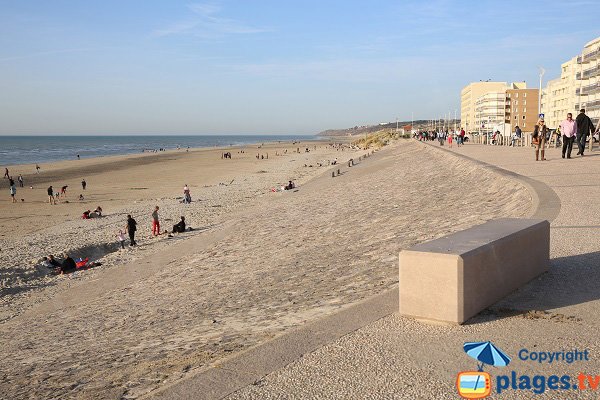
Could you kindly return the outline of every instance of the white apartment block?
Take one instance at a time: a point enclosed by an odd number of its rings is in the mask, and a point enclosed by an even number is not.
[[[574,119],[579,111],[575,109],[578,102],[578,96],[575,89],[579,85],[576,79],[576,73],[581,69],[577,62],[577,57],[573,57],[572,59],[566,62],[561,65],[561,77],[547,82],[547,86],[542,93],[542,104],[541,109],[545,116],[545,121],[547,126],[553,129],[557,128],[561,121],[565,120],[567,113],[572,112]]]
[[[505,109],[506,91],[495,91],[493,92],[488,92],[477,98],[475,105],[475,123],[478,128],[477,131],[484,132],[490,132],[499,126],[504,124],[505,116]]]
[[[581,67],[576,74],[576,79],[578,83],[575,93],[578,99],[575,109],[585,108],[587,114],[593,121],[596,126],[600,119],[600,37],[599,37],[587,43],[583,49],[581,56],[577,56],[577,64]]]
[[[575,119],[581,108],[586,109],[586,113],[593,121],[596,126],[600,120],[600,36],[585,45],[581,54],[562,64],[560,78],[549,81],[542,94],[542,111],[545,115],[546,123],[550,128],[556,128],[562,120],[566,119],[566,114],[570,112]]]
[[[481,126],[476,116],[477,113],[476,108],[478,98],[489,92],[496,92],[505,91],[508,87],[507,82],[473,82],[466,86],[461,91],[461,124],[466,132],[478,132]]]

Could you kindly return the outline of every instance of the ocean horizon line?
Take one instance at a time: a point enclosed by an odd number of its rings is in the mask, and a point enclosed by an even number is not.
[[[170,135],[28,135],[0,136],[0,165],[12,165],[38,163],[116,155],[134,154],[142,152],[187,148],[201,148],[231,146],[242,146],[265,142],[306,141],[317,141],[324,138],[312,135]]]
[[[0,138],[5,137],[134,137],[143,136],[174,137],[191,136],[195,137],[200,136],[207,136],[211,137],[222,136],[258,136],[262,137],[267,136],[272,136],[281,137],[288,136],[292,137],[297,136],[305,136],[309,137],[319,135],[317,134],[308,134],[304,133],[292,134],[263,134],[253,133],[219,134],[204,134],[182,133],[175,134],[169,133],[126,133],[86,134],[82,133],[80,134],[60,133],[62,134],[50,133],[31,134],[0,134]]]

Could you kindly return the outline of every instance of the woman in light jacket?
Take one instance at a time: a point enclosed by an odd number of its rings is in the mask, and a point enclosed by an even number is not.
[[[546,136],[548,129],[545,124],[543,119],[540,118],[535,126],[533,135],[534,141],[537,137],[538,141],[536,145],[535,150],[536,161],[540,160],[539,159],[540,148],[541,150],[541,161],[547,160],[545,158],[545,150]]]

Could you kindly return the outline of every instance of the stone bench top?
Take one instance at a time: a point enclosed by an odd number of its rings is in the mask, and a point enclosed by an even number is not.
[[[517,232],[522,231],[542,223],[550,224],[546,220],[530,219],[503,218],[495,220],[489,221],[485,223],[444,237],[420,244],[416,245],[408,250],[417,252],[436,253],[459,255],[463,255],[476,250],[482,246],[500,240]]]

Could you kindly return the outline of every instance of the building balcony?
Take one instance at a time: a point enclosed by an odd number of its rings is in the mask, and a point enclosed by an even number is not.
[[[596,48],[596,50],[590,52],[585,54],[583,54],[583,58],[582,63],[584,63],[584,64],[596,59],[597,58],[600,51],[600,48]]]
[[[576,91],[576,95],[588,95],[595,94],[600,92],[600,83],[593,83],[595,84],[588,85],[581,88],[577,88]]]
[[[579,80],[583,80],[591,78],[600,75],[600,65],[588,69],[583,71],[583,73],[577,73],[576,75],[576,79]]]

